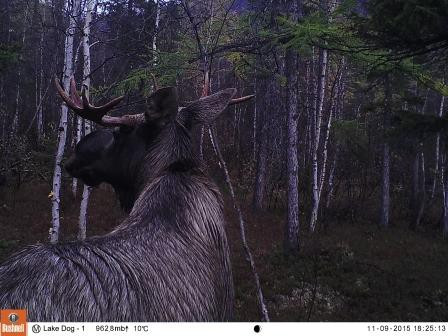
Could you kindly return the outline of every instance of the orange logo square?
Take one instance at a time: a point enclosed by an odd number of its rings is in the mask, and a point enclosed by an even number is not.
[[[27,318],[26,310],[19,310],[10,309],[6,310],[0,310],[0,336],[26,336],[27,332],[27,322],[26,318]]]

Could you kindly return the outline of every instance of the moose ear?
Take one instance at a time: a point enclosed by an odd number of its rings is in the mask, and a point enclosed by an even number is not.
[[[186,107],[181,109],[178,115],[179,122],[189,129],[196,125],[207,125],[213,122],[225,109],[229,104],[231,100],[236,93],[237,89],[229,88],[218,92],[212,95],[204,97],[192,103]]]
[[[177,114],[178,110],[178,100],[177,89],[174,87],[167,87],[159,89],[155,92],[148,98],[147,103],[147,110],[145,113],[146,120],[149,121],[173,117]]]

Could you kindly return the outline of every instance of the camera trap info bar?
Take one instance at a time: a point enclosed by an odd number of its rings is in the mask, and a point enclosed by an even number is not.
[[[66,323],[26,322],[26,311],[3,310],[1,315],[0,336],[111,336],[172,335],[193,336],[207,335],[220,336],[267,335],[271,336],[284,335],[332,335],[340,336],[385,335],[448,335],[448,323],[421,323],[403,322],[372,323],[368,322],[356,323],[345,323],[292,322],[285,323],[279,322],[264,323],[250,322],[208,323],[190,323],[186,322],[172,323],[154,323],[138,322],[128,323],[86,322]]]

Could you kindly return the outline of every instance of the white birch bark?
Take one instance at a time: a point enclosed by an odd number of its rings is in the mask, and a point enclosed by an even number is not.
[[[322,111],[324,99],[326,82],[326,75],[328,52],[324,48],[321,52],[320,63],[320,68],[318,88],[318,97],[313,120],[314,127],[313,131],[312,148],[312,209],[310,221],[310,227],[311,233],[315,231],[320,200],[319,197],[319,182],[318,151],[319,147],[322,117]]]
[[[83,68],[83,79],[82,88],[85,92],[88,99],[90,96],[90,81],[91,83],[90,74],[91,67],[90,46],[90,28],[92,20],[92,14],[96,4],[96,0],[87,0],[87,5],[85,21],[83,32],[82,45],[83,43],[83,57],[84,61]],[[79,230],[78,239],[83,240],[86,238],[87,215],[88,205],[91,187],[84,185],[80,209],[79,222]],[[84,134],[87,135],[91,132],[90,122],[86,120],[84,122]]]
[[[380,222],[380,226],[386,228],[389,226],[390,197],[390,149],[389,144],[386,139],[383,145],[383,151],[382,174],[382,183],[381,181],[382,189],[381,201]],[[385,82],[385,96],[384,119],[384,127],[386,130],[389,125],[390,113],[392,101],[390,84],[389,80],[388,75],[386,75]]]
[[[435,156],[435,165],[433,183],[431,191],[431,199],[434,198],[436,187],[437,180],[440,173],[439,171],[440,151],[440,133],[441,132],[437,133],[436,141]],[[443,115],[445,96],[442,96],[439,108],[438,117],[442,117]]]
[[[297,53],[293,50],[287,49],[285,59],[285,70],[287,74],[287,161],[287,221],[285,231],[285,250],[288,252],[297,252],[299,249],[299,204],[298,181],[298,91],[298,74],[298,58]]]
[[[62,168],[62,161],[66,142],[67,128],[67,113],[68,109],[64,102],[61,105],[61,116],[58,129],[58,143],[55,161],[51,196],[52,208],[52,226],[49,231],[50,241],[51,243],[55,243],[59,240],[60,220],[60,195]],[[64,56],[63,85],[68,95],[69,93],[70,80],[73,74],[73,45],[76,26],[76,19],[78,15],[80,6],[80,0],[74,0],[69,21],[69,27],[68,27],[65,41]],[[67,0],[67,8],[70,2],[71,1]]]
[[[420,200],[416,221],[416,228],[419,227],[421,221],[423,216],[425,206],[426,196],[426,190],[425,169],[425,160],[423,150],[421,150],[419,156],[421,170],[420,187]]]
[[[327,165],[328,155],[328,145],[332,124],[336,110],[337,103],[336,100],[342,95],[341,92],[343,89],[343,85],[342,80],[345,68],[345,58],[342,58],[340,66],[341,66],[338,76],[336,80],[336,85],[335,92],[332,98],[330,104],[330,112],[328,120],[327,125],[323,147],[323,152],[322,167],[320,171],[319,184],[319,189],[318,198],[320,202],[324,183],[326,176]]]
[[[338,155],[339,151],[337,146],[334,155],[333,162],[331,167],[329,176],[328,181],[328,188],[326,204],[326,208],[329,208],[330,206],[331,201],[333,197],[334,191],[334,179],[337,162]]]
[[[383,143],[383,153],[382,176],[382,199],[381,214],[380,225],[383,227],[389,227],[389,220],[390,198],[390,151],[388,143]]]
[[[442,232],[444,239],[448,238],[448,179],[446,175],[447,171],[446,156],[447,155],[443,153],[441,156],[441,178],[440,180],[442,189],[443,199],[443,211]]]
[[[80,141],[82,134],[82,120],[79,116],[75,115],[73,116],[74,120],[75,134],[74,134],[72,147],[75,147],[78,142]],[[78,179],[73,177],[72,182],[72,193],[74,198],[76,198],[77,194],[78,186]]]
[[[160,5],[159,0],[156,0],[156,13],[154,30],[154,34],[152,43],[153,55],[153,62],[154,68],[157,64],[157,38],[159,29],[160,17],[161,6]]]

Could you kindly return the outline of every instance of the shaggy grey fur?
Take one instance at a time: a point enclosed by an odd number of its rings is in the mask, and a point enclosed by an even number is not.
[[[130,130],[120,130],[119,137],[112,136],[110,130],[101,130],[80,142],[96,143],[90,158],[73,157],[72,173],[94,186],[102,182],[115,183],[115,190],[126,189],[131,200],[129,217],[109,234],[80,241],[51,245],[45,244],[28,247],[7,260],[0,268],[0,308],[27,309],[30,321],[230,321],[233,313],[233,283],[220,194],[214,184],[206,177],[200,164],[192,153],[189,131],[193,125],[210,123],[227,105],[236,90],[225,90],[217,94],[203,99],[178,112],[158,110],[160,117],[156,120],[147,117],[147,123]],[[112,158],[119,160],[125,158],[129,161],[116,166],[107,166]],[[175,89],[166,99],[177,99]],[[82,154],[82,150],[74,155]]]

